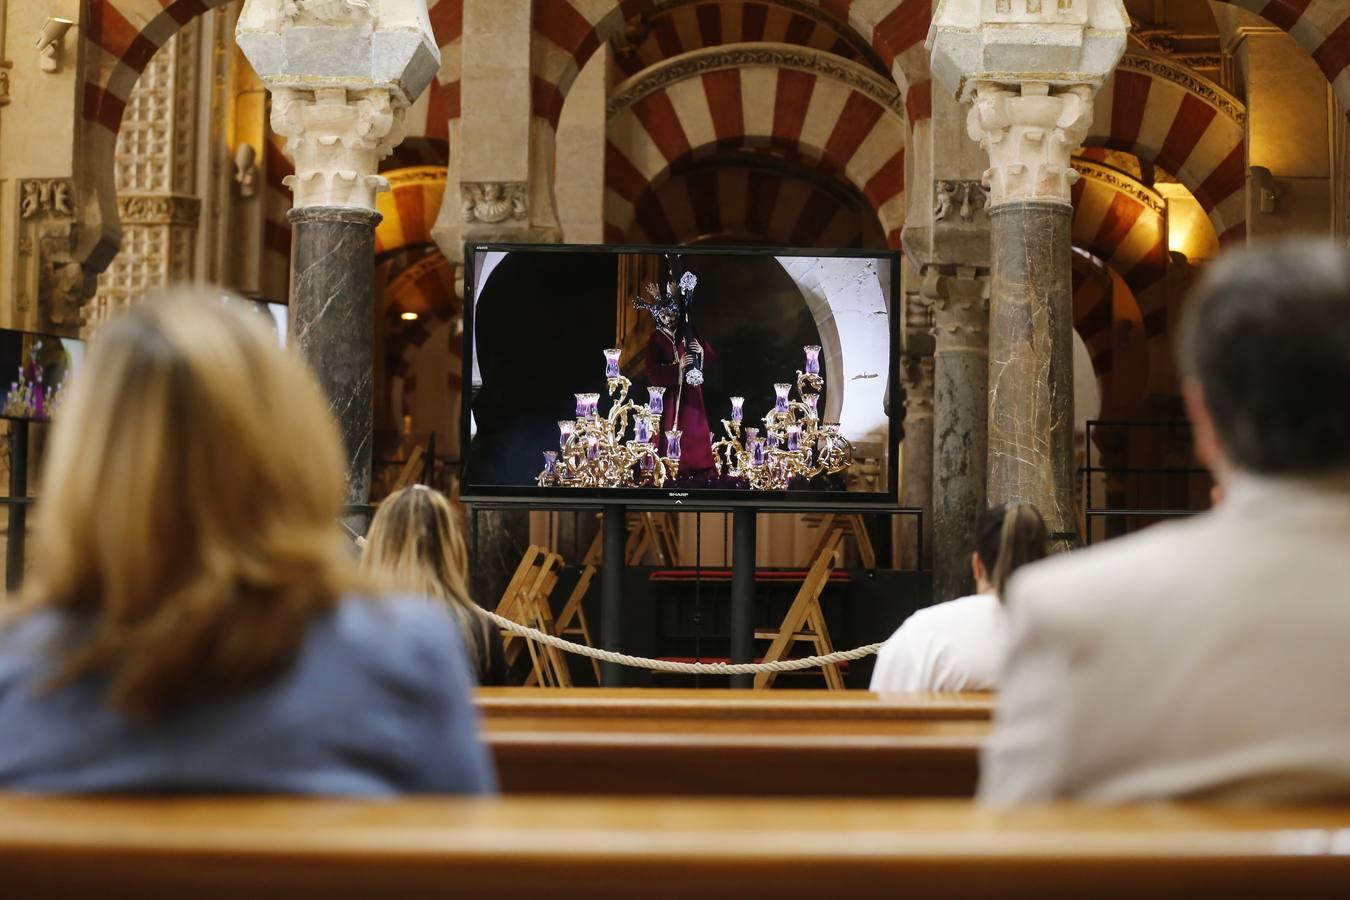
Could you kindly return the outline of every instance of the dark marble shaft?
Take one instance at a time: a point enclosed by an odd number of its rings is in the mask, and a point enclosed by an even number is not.
[[[900,489],[900,502],[903,507],[923,509],[922,559],[920,559],[920,537],[917,519],[908,515],[898,520],[900,561],[898,567],[927,568],[932,552],[933,438],[932,357],[907,357],[901,362],[906,370],[905,386],[907,394],[902,449],[902,475]]]
[[[991,505],[1014,500],[1029,501],[1038,507],[1053,535],[1076,533],[1073,494],[1073,390],[1071,236],[1072,209],[1067,205],[1028,202],[1003,205],[991,210],[993,268],[991,291],[989,362],[988,494]]]
[[[986,478],[988,383],[988,362],[986,349],[969,346],[947,347],[939,334],[935,365],[934,530],[934,601],[941,602],[969,593],[973,588],[970,559],[973,542],[973,527],[985,504]],[[981,328],[978,338],[986,336]]]
[[[381,217],[377,212],[353,207],[309,207],[292,210],[288,216],[293,226],[292,281],[290,304],[290,339],[314,368],[340,427],[349,458],[348,503],[365,504],[370,496],[373,416],[373,304],[374,230]]]

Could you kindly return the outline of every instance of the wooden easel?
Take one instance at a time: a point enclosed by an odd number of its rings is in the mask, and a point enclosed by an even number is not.
[[[814,655],[824,655],[834,652],[820,602],[820,596],[839,560],[843,535],[842,528],[833,528],[826,532],[828,536],[821,551],[815,558],[778,631],[756,631],[755,639],[772,641],[764,655],[762,662],[774,662],[783,660],[793,645],[799,642],[808,642],[814,647]],[[844,690],[843,676],[836,665],[823,665],[822,669],[828,690]],[[765,689],[771,686],[778,673],[763,672],[755,675],[754,689]]]
[[[877,565],[875,550],[861,514],[832,514],[823,515],[816,544],[808,558],[812,560],[818,559],[828,545],[836,539],[851,535],[857,545],[860,560],[864,568],[875,569]]]
[[[500,616],[550,634],[558,634],[559,630],[552,616],[549,599],[562,567],[562,557],[532,544],[526,551],[495,611]],[[531,673],[525,685],[571,687],[571,678],[562,651],[509,632],[503,632],[503,645],[508,666],[512,665],[523,650],[528,651],[532,664]]]

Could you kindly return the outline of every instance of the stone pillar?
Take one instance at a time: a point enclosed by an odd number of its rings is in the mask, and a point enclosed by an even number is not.
[[[1073,392],[1071,251],[1072,185],[1078,176],[1069,163],[1091,126],[1095,93],[1123,55],[1129,20],[1122,0],[949,0],[938,9],[929,38],[935,79],[953,95],[972,104],[967,121],[968,135],[982,146],[990,162],[982,180],[987,189],[991,236],[988,396],[988,501],[993,504],[1016,500],[1032,502],[1041,510],[1053,535],[1065,542],[1076,540],[1073,492]]]
[[[969,121],[970,132],[990,153],[992,275],[989,350],[988,496],[991,504],[1025,500],[1037,506],[1057,541],[1077,541],[1074,507],[1071,185],[1078,177],[1069,160],[1091,126],[1092,90],[1083,86],[1053,94],[1045,83],[1027,83],[1017,92],[993,85],[978,88]]]
[[[924,511],[921,553],[917,523],[907,516],[900,524],[900,558],[896,567],[900,568],[912,564],[919,569],[927,567],[933,551],[932,527],[934,414],[934,356],[930,353],[913,353],[907,350],[902,358],[901,376],[905,391],[904,441],[902,447],[902,476],[900,490],[900,504],[907,508],[918,508]]]
[[[972,546],[973,526],[985,506],[987,441],[989,280],[978,268],[963,266],[946,275],[931,267],[925,279],[925,293],[932,298],[934,310],[935,359],[934,516],[934,599],[940,602],[970,593],[973,587],[969,556]]]
[[[294,194],[290,338],[315,369],[344,437],[349,457],[348,503],[363,504],[369,499],[373,404],[373,258],[376,193],[389,188],[377,167],[402,139],[405,110],[434,76],[440,61],[423,0],[387,0],[377,5],[358,0],[335,0],[322,4],[298,4],[284,0],[247,0],[237,27],[238,44],[272,94],[271,128],[286,139],[286,152],[295,165],[295,174],[285,179]]]

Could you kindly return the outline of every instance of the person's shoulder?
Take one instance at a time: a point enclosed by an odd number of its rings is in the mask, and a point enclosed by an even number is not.
[[[1159,524],[1132,535],[1122,537],[1088,548],[1060,554],[1018,569],[1009,582],[1006,599],[1008,608],[1018,615],[1034,615],[1068,625],[1080,619],[1091,618],[1101,611],[1118,609],[1136,599],[1151,596],[1167,589],[1167,582],[1183,577],[1192,569],[1185,561],[1194,548],[1204,540],[1210,524],[1203,518]]]
[[[939,603],[916,611],[906,621],[906,625],[913,623],[913,629],[930,629],[941,630],[955,623],[965,621],[997,609],[999,603],[994,596],[975,594]]]
[[[462,652],[462,641],[456,624],[443,603],[425,598],[406,595],[380,596],[353,593],[339,601],[333,615],[333,630],[338,643],[352,652],[401,668],[416,668],[429,665],[436,669]]]

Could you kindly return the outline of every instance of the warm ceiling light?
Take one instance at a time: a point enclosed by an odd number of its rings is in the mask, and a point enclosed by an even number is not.
[[[409,311],[410,312],[403,312],[400,317],[403,321],[416,321],[419,317],[418,313]]]

